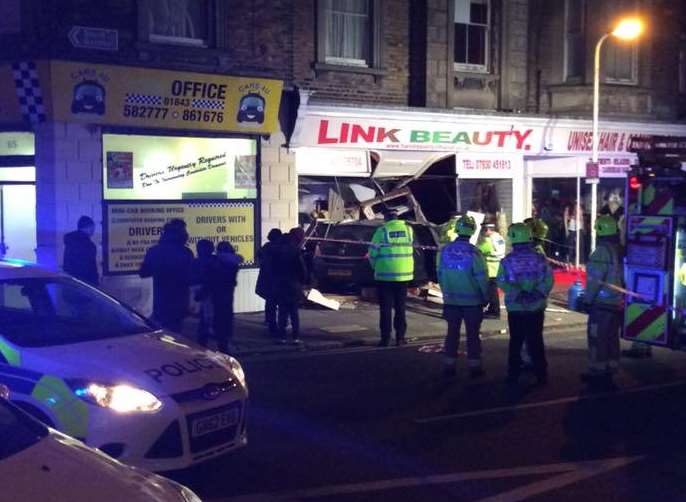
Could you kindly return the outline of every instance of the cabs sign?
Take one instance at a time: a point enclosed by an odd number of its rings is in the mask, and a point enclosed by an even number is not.
[[[55,120],[124,126],[223,131],[268,134],[278,130],[278,115],[283,83],[277,80],[228,76],[163,70],[72,62],[52,61],[50,65],[50,79],[52,91],[52,115]]]
[[[148,249],[158,243],[164,226],[170,220],[176,218],[181,219],[186,223],[189,236],[188,245],[193,251],[198,240],[208,239],[216,245],[222,241],[230,242],[238,254],[244,257],[243,267],[255,266],[255,206],[253,202],[240,202],[219,202],[175,203],[159,202],[149,203],[143,202],[107,203],[105,207],[106,224],[105,245],[105,274],[112,275],[137,273]]]

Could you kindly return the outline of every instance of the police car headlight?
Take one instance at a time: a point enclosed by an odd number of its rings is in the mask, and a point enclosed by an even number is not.
[[[109,408],[119,413],[142,412],[156,412],[161,408],[162,402],[155,396],[148,391],[127,385],[106,385],[94,383],[89,383],[74,389],[76,395],[85,400],[102,407]]]
[[[210,357],[223,364],[228,365],[234,375],[241,385],[243,387],[247,389],[245,374],[243,369],[241,365],[237,359],[226,354],[219,352],[214,352]]]

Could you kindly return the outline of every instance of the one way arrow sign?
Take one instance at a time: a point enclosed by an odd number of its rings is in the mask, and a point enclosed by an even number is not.
[[[93,27],[77,26],[73,26],[68,34],[68,38],[73,46],[77,48],[114,51],[118,50],[118,31],[111,29]]]

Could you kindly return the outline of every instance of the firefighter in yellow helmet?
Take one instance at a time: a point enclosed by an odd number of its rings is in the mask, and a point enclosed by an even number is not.
[[[511,251],[501,262],[497,277],[498,285],[505,293],[505,302],[508,313],[508,325],[510,333],[508,356],[508,383],[514,384],[518,383],[522,367],[521,353],[523,342],[527,343],[532,360],[533,370],[539,384],[545,384],[547,380],[547,365],[543,337],[543,324],[547,298],[553,286],[552,272],[544,256],[533,249],[530,227],[523,223],[517,223],[510,226],[507,236],[513,246]]]
[[[548,225],[541,218],[527,218],[523,222],[528,225],[531,231],[533,241],[534,249],[538,252],[545,256],[546,254],[544,248],[544,242],[549,230]]]
[[[392,327],[395,329],[396,345],[402,345],[406,343],[405,336],[407,326],[405,309],[408,286],[414,277],[414,263],[413,230],[409,224],[398,218],[397,212],[387,211],[384,216],[386,221],[384,225],[376,230],[372,238],[372,244],[369,249],[368,254],[370,262],[374,271],[374,277],[377,282],[380,308],[380,338],[379,346],[389,346]]]
[[[597,247],[590,256],[587,265],[587,285],[584,298],[586,309],[589,313],[587,332],[589,368],[587,372],[581,375],[581,379],[592,385],[613,386],[612,376],[618,369],[620,350],[620,331],[622,326],[624,302],[623,293],[618,289],[624,287],[622,250],[619,241],[618,227],[614,218],[608,215],[601,215],[596,220],[595,227],[598,240]]]

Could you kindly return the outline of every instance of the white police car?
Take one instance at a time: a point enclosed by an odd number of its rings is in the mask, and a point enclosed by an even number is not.
[[[200,502],[199,498],[189,489],[175,482],[140,469],[122,464],[74,439],[48,428],[0,398],[0,479],[4,481],[0,489],[0,500],[55,502],[59,501],[88,502],[94,501],[109,502]]]
[[[105,452],[118,460],[153,471],[181,469],[245,445],[247,441],[245,414],[248,393],[243,371],[238,361],[230,356],[204,349],[184,339],[157,329],[146,320],[109,296],[66,275],[15,262],[0,261],[0,382],[10,388],[10,401],[46,424]]]

